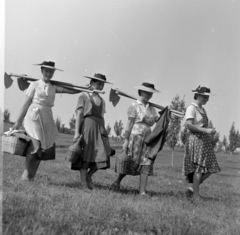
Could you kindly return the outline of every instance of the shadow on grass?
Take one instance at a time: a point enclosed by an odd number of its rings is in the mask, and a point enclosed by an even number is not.
[[[240,167],[225,167],[225,168],[237,170],[240,170]]]
[[[135,188],[122,188],[119,190],[114,190],[110,188],[112,186],[108,184],[102,184],[98,182],[94,182],[94,188],[92,192],[94,191],[94,189],[111,191],[114,192],[124,195],[131,195],[135,196],[139,195],[139,189]],[[180,191],[166,191],[158,192],[150,190],[148,190],[147,193],[150,197],[164,198],[168,198],[170,197],[178,199],[186,199],[191,201],[191,198],[188,198],[185,193],[186,192]],[[66,182],[60,182],[62,183],[54,182],[49,183],[52,185],[59,186],[68,187],[74,189],[81,189],[80,182],[70,182],[72,183]],[[206,201],[218,202],[222,200],[220,198],[205,196],[201,196],[201,200],[208,202]],[[91,192],[90,189],[89,192]]]
[[[58,186],[66,187],[71,188],[79,189],[81,188],[80,183],[81,182],[76,182],[77,181],[73,182],[69,183],[71,182],[49,182],[49,185]]]
[[[240,174],[236,175],[232,175],[228,174],[219,173],[220,176],[225,177],[236,177],[236,178],[240,177]]]

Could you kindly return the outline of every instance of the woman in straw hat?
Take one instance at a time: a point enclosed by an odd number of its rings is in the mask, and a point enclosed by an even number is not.
[[[185,151],[183,165],[183,173],[189,183],[193,183],[193,187],[188,187],[190,188],[186,192],[188,196],[194,196],[194,198],[199,198],[199,185],[205,180],[212,174],[220,171],[214,151],[211,142],[211,135],[215,134],[216,130],[208,127],[208,119],[206,111],[203,107],[208,101],[211,94],[209,88],[200,86],[195,90],[193,90],[194,94],[194,102],[187,108],[185,116],[186,120],[185,126],[190,131],[189,136],[185,145]]]
[[[153,93],[159,93],[159,91],[155,89],[154,85],[149,83],[142,83],[142,86],[135,88],[138,89],[139,99],[135,101],[129,106],[128,111],[128,121],[126,127],[125,136],[125,140],[123,146],[123,154],[118,157],[116,161],[115,170],[118,174],[117,178],[111,187],[112,189],[119,190],[122,179],[127,175],[140,175],[140,195],[146,195],[146,188],[147,184],[148,176],[153,174],[153,161],[148,158],[148,154],[147,147],[144,142],[147,137],[151,132],[150,127],[154,125],[158,118],[157,112],[148,102],[152,97]]]
[[[41,66],[41,70],[42,76],[39,80],[32,82],[29,86],[26,92],[26,97],[16,122],[12,128],[13,130],[17,129],[21,126],[24,118],[24,125],[25,129],[31,140],[27,146],[25,154],[26,154],[25,169],[21,178],[23,180],[33,180],[40,164],[41,160],[55,160],[55,143],[58,133],[53,117],[52,111],[51,107],[54,106],[55,94],[58,93],[63,93],[74,94],[79,92],[51,84],[51,80],[54,74],[55,70],[61,70],[56,68],[54,62],[50,61],[45,61],[42,63],[37,65]]]
[[[80,170],[81,180],[81,184],[82,188],[87,189],[93,189],[92,175],[99,169],[106,169],[110,167],[110,163],[109,158],[111,151],[108,139],[108,135],[105,126],[104,116],[105,110],[105,101],[100,97],[99,93],[94,92],[91,94],[82,92],[79,97],[76,109],[76,123],[75,128],[74,143],[82,134],[81,146],[83,151],[77,164],[72,164],[72,170]],[[107,82],[105,75],[97,73],[92,77],[84,76],[90,79],[90,88],[98,90],[103,90],[105,83],[112,84],[109,82]]]

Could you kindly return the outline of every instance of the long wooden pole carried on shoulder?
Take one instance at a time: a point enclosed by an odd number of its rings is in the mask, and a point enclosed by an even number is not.
[[[104,91],[96,90],[91,90],[86,87],[75,85],[70,83],[60,82],[62,81],[51,80],[50,82],[55,85],[77,91],[82,91],[90,93],[94,92],[103,94],[105,93]],[[27,76],[28,75],[20,75],[11,73],[9,74],[5,73],[5,78],[4,76],[5,82],[5,87],[8,88],[12,85],[13,81],[11,77],[16,77],[18,78],[18,84],[20,89],[23,90],[25,89],[21,89],[20,84],[21,81],[19,79],[23,79],[27,81],[35,81],[39,80],[39,79]],[[23,87],[26,89],[24,85]]]
[[[128,94],[125,92],[120,90],[120,89],[117,88],[113,89],[113,88],[111,89],[116,91],[114,92],[118,95],[124,96],[128,98],[130,98],[135,100],[139,99],[138,98],[132,95]],[[176,110],[170,109],[170,110],[173,114],[174,115],[182,118],[184,115],[184,113]],[[166,107],[150,102],[148,102],[150,105],[158,109],[162,110]],[[110,97],[110,102],[112,98],[113,97]],[[118,98],[117,103],[119,100]]]

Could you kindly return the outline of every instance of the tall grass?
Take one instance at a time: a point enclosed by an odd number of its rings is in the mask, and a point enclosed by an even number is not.
[[[188,185],[184,181],[181,172],[183,155],[182,151],[175,152],[174,161],[174,167],[171,166],[171,151],[164,149],[158,156],[154,166],[154,176],[149,178],[148,187],[149,197],[138,197],[139,178],[130,176],[124,178],[120,192],[115,192],[108,189],[116,176],[114,169],[115,156],[111,160],[111,168],[105,171],[98,171],[94,176],[95,186],[93,190],[82,190],[79,184],[80,180],[79,172],[70,170],[69,164],[65,159],[68,146],[73,136],[62,134],[57,144],[57,157],[56,161],[42,162],[34,182],[21,182],[19,179],[24,168],[24,158],[4,153],[3,160],[3,234],[47,234],[51,235],[70,234],[185,234],[193,235],[198,234],[240,234],[240,156],[235,154],[230,162],[226,154],[220,153],[216,156],[222,169],[220,173],[212,175],[201,187],[202,200],[198,202],[193,202],[185,197],[185,191]],[[120,142],[110,142],[117,150],[118,155],[120,152]]]

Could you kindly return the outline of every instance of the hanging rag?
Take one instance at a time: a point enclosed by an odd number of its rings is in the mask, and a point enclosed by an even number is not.
[[[161,111],[159,113],[160,117],[157,122],[151,134],[146,138],[145,143],[148,147],[149,148],[148,151],[149,153],[148,158],[152,160],[154,160],[155,159],[158,152],[162,149],[167,137],[168,131],[167,132],[169,122],[170,120],[170,111],[167,106]]]

